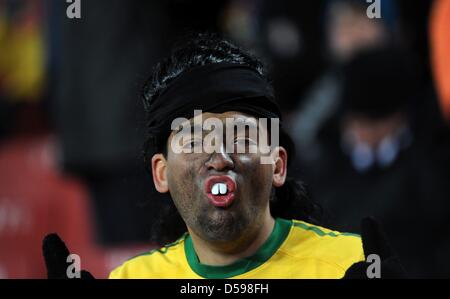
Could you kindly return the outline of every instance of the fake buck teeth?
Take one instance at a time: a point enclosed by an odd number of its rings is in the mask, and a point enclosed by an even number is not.
[[[212,186],[211,193],[214,195],[225,195],[227,192],[227,185],[224,183],[217,183]]]

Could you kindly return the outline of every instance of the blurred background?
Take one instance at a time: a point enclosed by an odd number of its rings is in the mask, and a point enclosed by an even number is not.
[[[381,222],[392,245],[412,277],[450,277],[450,33],[450,0],[378,0],[381,18],[368,18],[367,10],[371,4],[364,0],[323,0],[305,1],[283,0],[167,0],[163,1],[81,0],[81,19],[69,19],[66,13],[69,4],[62,0],[0,0],[0,278],[46,278],[41,249],[42,238],[49,232],[57,232],[67,243],[71,251],[81,256],[81,267],[90,270],[96,277],[103,278],[115,267],[132,256],[155,247],[165,240],[165,236],[154,236],[152,228],[165,201],[154,189],[151,176],[145,171],[141,154],[146,133],[143,109],[139,95],[144,82],[150,75],[153,67],[182,36],[194,32],[216,32],[256,54],[266,62],[290,133],[297,144],[297,159],[289,172],[307,183],[311,196],[325,208],[324,224],[338,230],[358,232],[360,218],[371,214]]]

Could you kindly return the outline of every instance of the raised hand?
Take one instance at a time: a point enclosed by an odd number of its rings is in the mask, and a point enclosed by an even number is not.
[[[49,234],[44,238],[43,243],[43,254],[47,270],[47,275],[48,279],[69,279],[67,274],[67,270],[70,265],[67,261],[67,257],[71,254],[65,244],[57,234]],[[94,277],[87,271],[81,269],[79,279],[94,279]]]
[[[353,264],[345,273],[344,279],[366,279],[371,278],[368,274],[368,268],[373,264],[366,259],[371,255],[375,254],[381,259],[380,268],[380,278],[392,279],[399,278],[407,278],[405,270],[389,245],[385,235],[376,221],[372,218],[368,217],[361,220],[361,234],[364,252],[366,261]]]

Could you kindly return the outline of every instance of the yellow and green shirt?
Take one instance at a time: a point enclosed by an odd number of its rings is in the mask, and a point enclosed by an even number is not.
[[[301,221],[277,218],[272,233],[266,241],[254,255],[237,261],[232,264],[224,266],[213,266],[201,264],[195,252],[191,237],[187,234],[175,242],[160,249],[151,251],[130,259],[110,273],[110,278],[249,278],[342,278],[346,271],[352,264],[363,260],[364,256],[361,239],[359,235],[334,231]]]

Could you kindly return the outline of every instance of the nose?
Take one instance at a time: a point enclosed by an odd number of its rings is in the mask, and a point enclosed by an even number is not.
[[[209,159],[206,163],[206,167],[210,170],[222,171],[229,170],[234,168],[234,163],[230,156],[225,150],[224,146],[222,145],[220,149],[220,151],[216,151],[212,153]]]

